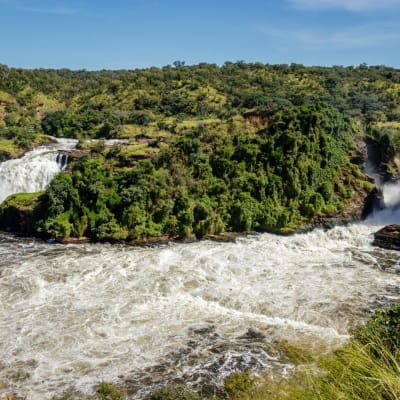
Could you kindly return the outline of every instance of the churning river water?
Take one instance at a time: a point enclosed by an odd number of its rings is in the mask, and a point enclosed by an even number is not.
[[[142,399],[152,387],[175,382],[186,382],[197,388],[205,384],[211,387],[220,384],[225,376],[236,369],[285,374],[291,367],[280,349],[280,343],[307,348],[328,348],[344,342],[351,327],[365,320],[374,309],[400,301],[400,268],[399,253],[371,246],[372,234],[385,222],[378,218],[390,218],[392,222],[400,222],[393,209],[366,222],[285,237],[266,234],[243,237],[229,243],[207,241],[142,248],[124,245],[92,244],[49,244],[29,238],[17,238],[5,233],[0,235],[0,390],[14,392],[31,400],[48,399],[71,388],[87,393],[92,392],[95,384],[103,380],[127,386],[133,399]]]

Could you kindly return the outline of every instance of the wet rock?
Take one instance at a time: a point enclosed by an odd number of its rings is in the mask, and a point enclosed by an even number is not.
[[[216,329],[215,325],[209,325],[207,326],[202,327],[198,327],[188,328],[190,329],[188,330],[197,335],[204,336],[206,336],[214,333]]]
[[[59,241],[54,238],[51,238],[46,242],[51,243],[55,243],[59,242],[63,244],[78,244],[89,243],[90,241],[91,240],[87,237],[69,237],[59,240]]]
[[[366,217],[374,212],[374,211],[383,209],[383,193],[381,188],[377,187],[375,187],[366,197],[364,202],[364,206],[362,212],[362,219],[366,218]]]
[[[73,149],[69,149],[71,150],[66,150],[58,152],[67,155],[68,155],[69,158],[73,160],[78,160],[84,157],[89,155],[90,152],[87,150]]]
[[[252,328],[249,328],[244,335],[240,336],[239,339],[252,340],[254,341],[259,340],[263,340],[266,338],[265,334]]]
[[[0,150],[0,162],[6,161],[10,159],[11,157],[11,155],[7,152],[3,150]]]
[[[388,249],[396,250],[400,250],[400,224],[394,224],[392,225],[388,225],[378,231],[374,234],[374,238],[373,245]]]

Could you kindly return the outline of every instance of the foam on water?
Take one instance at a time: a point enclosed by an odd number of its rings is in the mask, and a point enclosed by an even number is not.
[[[267,234],[239,239],[234,243],[218,243],[206,241],[189,244],[178,244],[156,248],[135,248],[124,246],[94,245],[50,245],[27,240],[9,240],[8,236],[0,244],[0,382],[7,382],[9,389],[28,396],[31,400],[50,398],[71,386],[88,393],[99,380],[135,382],[137,399],[144,396],[142,389],[146,386],[184,379],[195,384],[198,380],[219,381],[233,368],[278,368],[282,371],[289,366],[272,351],[274,342],[284,340],[309,346],[320,344],[334,345],[346,339],[349,327],[367,317],[369,309],[399,297],[400,278],[396,271],[397,257],[395,253],[373,249],[370,245],[371,233],[378,228],[372,225],[355,224],[348,227],[337,227],[328,231],[316,230],[307,234],[282,237]],[[249,331],[256,332],[255,338],[243,339]]]

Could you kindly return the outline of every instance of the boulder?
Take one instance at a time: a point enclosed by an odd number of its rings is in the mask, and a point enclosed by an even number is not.
[[[32,217],[34,208],[41,193],[22,193],[9,196],[0,206],[0,230],[3,230],[20,234],[29,235],[35,235],[35,230],[33,224],[33,217]]]
[[[374,239],[373,244],[383,248],[396,250],[400,250],[400,224],[391,224],[393,225],[388,225],[378,231],[374,235]]]

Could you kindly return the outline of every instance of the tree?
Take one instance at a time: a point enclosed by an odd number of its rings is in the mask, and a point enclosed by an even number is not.
[[[174,61],[173,64],[175,68],[180,68],[184,66],[185,65],[185,61],[176,60],[178,61]]]

